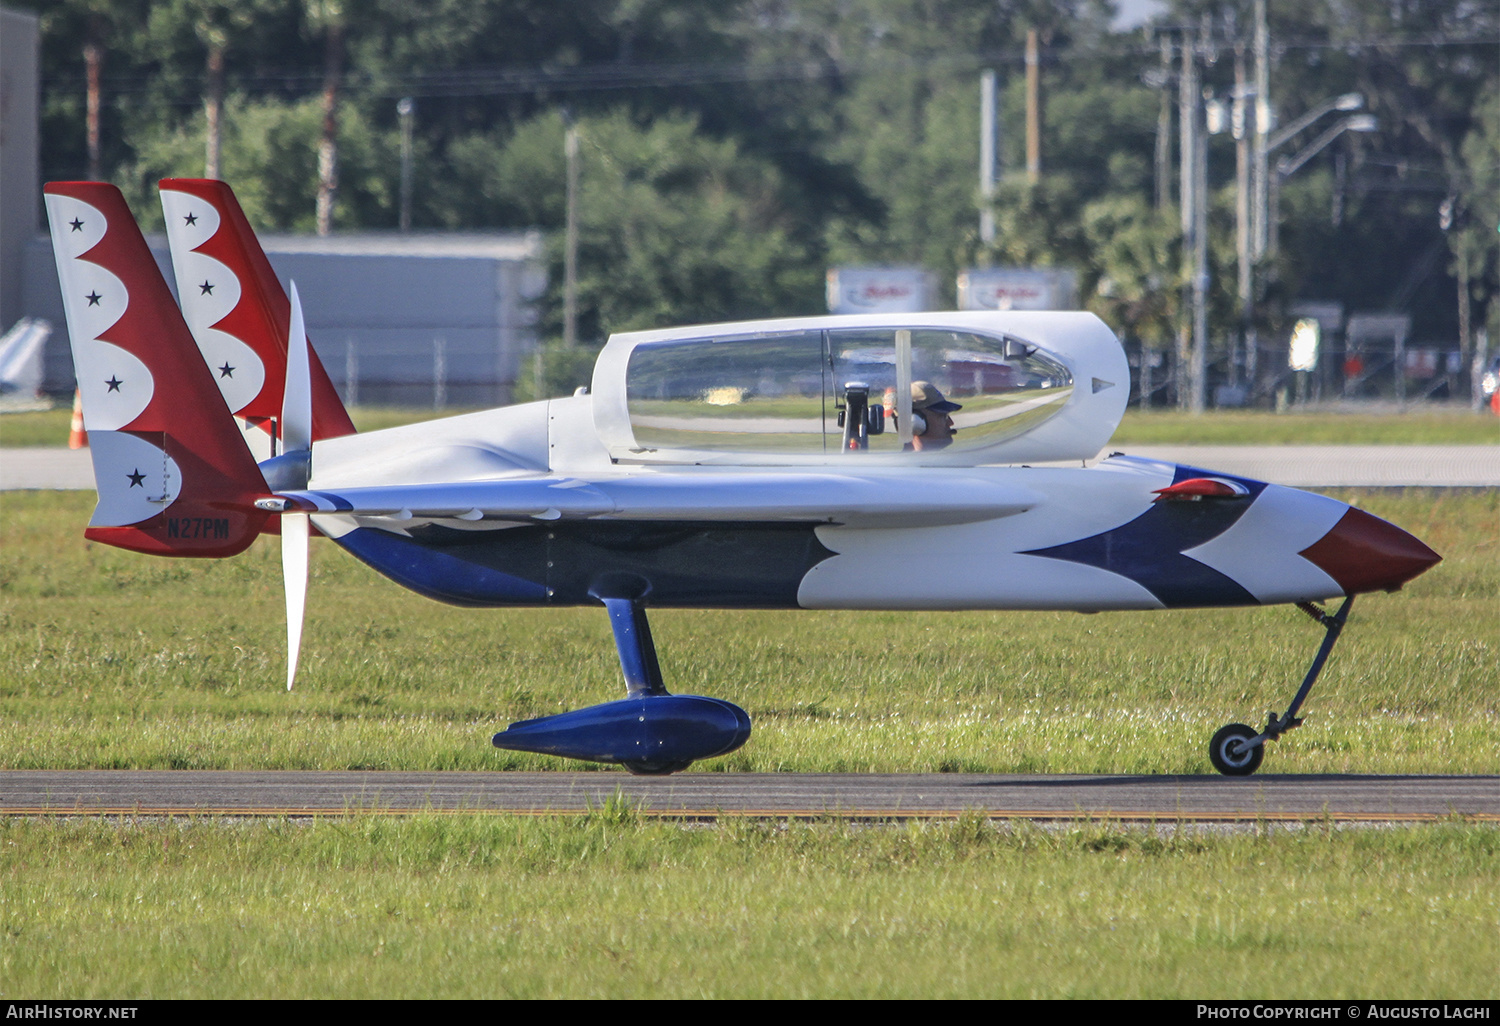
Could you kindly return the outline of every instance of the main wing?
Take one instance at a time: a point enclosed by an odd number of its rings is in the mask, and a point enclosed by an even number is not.
[[[864,527],[940,526],[989,520],[1025,512],[1044,500],[1034,489],[961,474],[732,473],[645,473],[597,480],[542,474],[474,482],[281,491],[264,507],[359,517],[520,521],[578,519],[839,524]]]

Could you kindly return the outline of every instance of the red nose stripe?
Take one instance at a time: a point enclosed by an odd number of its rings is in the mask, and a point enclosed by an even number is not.
[[[1391,524],[1358,509],[1351,508],[1325,537],[1299,553],[1334,579],[1347,594],[1380,590],[1394,590],[1440,561],[1441,557],[1417,538]]]

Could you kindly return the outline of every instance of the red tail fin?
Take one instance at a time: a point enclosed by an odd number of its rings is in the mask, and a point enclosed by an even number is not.
[[[259,469],[246,448],[121,193],[114,186],[93,182],[48,183],[44,191],[99,498],[86,538],[149,554],[216,557],[234,555],[252,543],[268,516],[252,503],[269,492]]]
[[[163,179],[159,184],[182,312],[233,414],[267,424],[281,417],[286,369],[290,303],[229,185],[218,180]],[[309,346],[314,441],[355,433],[355,429],[315,351]]]

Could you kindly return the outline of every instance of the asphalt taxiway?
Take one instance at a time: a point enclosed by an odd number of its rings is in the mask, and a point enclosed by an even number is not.
[[[0,815],[51,816],[327,816],[422,813],[551,815],[587,813],[620,795],[641,815],[702,820],[735,817],[794,819],[871,819],[944,818],[973,812],[1001,819],[1184,822],[1416,822],[1444,820],[1500,822],[1500,776],[1260,775],[1250,777],[1107,775],[689,773],[657,778],[632,776],[619,771],[543,772],[91,771],[0,771]]]

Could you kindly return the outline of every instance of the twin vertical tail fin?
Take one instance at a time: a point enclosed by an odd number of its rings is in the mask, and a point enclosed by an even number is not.
[[[231,412],[282,440],[283,451],[308,447],[282,438],[288,426],[282,420],[287,376],[292,303],[274,272],[230,187],[222,181],[202,179],[163,179],[160,192],[182,313]],[[306,346],[312,441],[355,433],[355,429],[316,353]]]
[[[287,296],[229,185],[209,179],[163,179],[159,186],[182,312],[230,410],[247,425],[245,440],[258,455],[279,457],[266,470],[278,487],[305,486],[313,441],[355,433],[355,429],[315,351],[309,346],[295,283]],[[292,689],[298,660],[305,607],[311,526],[306,513],[284,511],[273,528],[279,531],[287,612],[287,689]]]
[[[245,437],[253,452],[279,456],[265,470],[278,487],[307,486],[314,441],[354,434],[354,426],[309,340],[295,283],[286,294],[233,191],[224,183],[206,178],[162,178],[162,207],[183,316],[230,410],[248,426]],[[282,581],[287,592],[287,691],[297,677],[297,656],[302,648],[302,626],[308,599],[308,541],[313,529],[308,514],[284,510],[275,525],[282,536]]]
[[[355,433],[355,429],[315,351],[308,342],[300,300],[294,283],[289,295],[284,291],[229,185],[207,179],[165,179],[158,183],[183,315],[230,410],[252,428],[244,435],[252,451],[278,455],[264,470],[278,487],[305,486],[314,441]],[[307,513],[283,512],[274,526],[279,531],[287,614],[287,689],[292,689],[297,667],[306,602],[311,526]]]
[[[253,506],[268,491],[264,478],[234,426],[221,394],[118,188],[98,182],[48,183],[44,192],[99,498],[85,537],[151,555],[226,557],[244,550],[260,532],[269,514]]]

